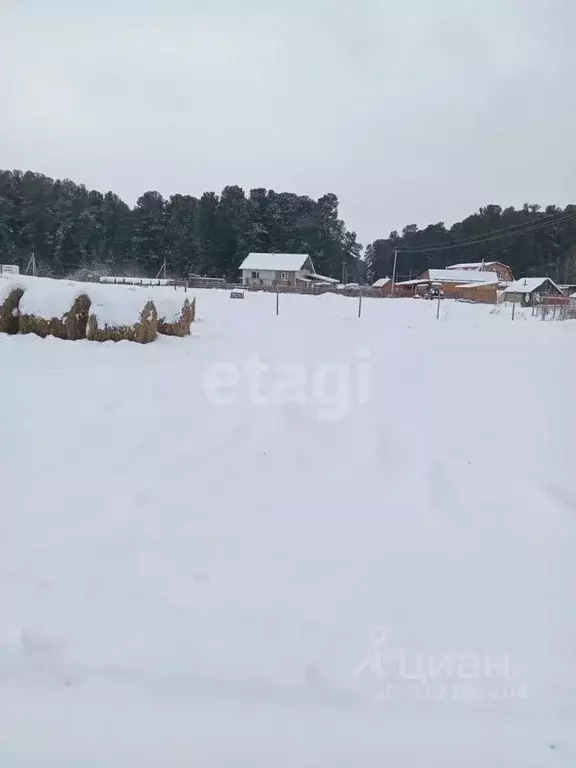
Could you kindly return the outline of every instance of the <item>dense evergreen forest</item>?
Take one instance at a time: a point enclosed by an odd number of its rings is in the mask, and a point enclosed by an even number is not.
[[[329,193],[318,199],[259,188],[251,190],[247,196],[239,186],[227,186],[220,195],[208,191],[199,198],[177,194],[166,200],[156,191],[145,192],[132,209],[111,191],[104,194],[66,180],[54,180],[34,172],[0,171],[0,262],[17,264],[24,269],[33,251],[40,275],[88,277],[92,274],[125,274],[155,277],[166,258],[169,276],[182,277],[192,273],[238,279],[238,266],[250,251],[306,252],[311,253],[317,272],[340,276],[345,262],[349,278],[359,278],[358,272],[365,264],[359,259],[362,248],[338,217],[338,199]]]
[[[340,278],[345,264],[348,280],[363,281],[391,274],[394,250],[399,248],[398,267],[399,276],[414,276],[429,268],[463,261],[500,260],[510,265],[516,275],[547,275],[559,281],[576,282],[576,206],[561,208],[526,205],[519,210],[491,205],[447,229],[441,222],[420,230],[413,224],[367,246],[364,259],[355,232],[349,231],[338,215],[338,198],[330,193],[314,201],[309,197],[258,188],[246,193],[238,186],[227,186],[220,195],[208,191],[199,197],[177,194],[165,199],[156,191],[145,192],[132,209],[111,191],[103,194],[68,180],[53,180],[36,172],[0,171],[0,263],[17,263],[23,271],[34,252],[39,275],[85,278],[103,274],[157,275],[166,257],[170,276],[199,274],[237,279],[239,265],[249,251],[282,251],[311,253],[317,272]],[[479,241],[465,247],[447,247],[476,237]],[[505,235],[489,239],[490,234],[503,230]]]
[[[499,261],[510,266],[515,277],[532,276],[548,276],[558,282],[576,283],[576,205],[569,205],[564,209],[551,205],[543,209],[538,205],[525,205],[520,209],[489,205],[447,229],[443,223],[432,224],[421,230],[415,225],[406,226],[400,234],[394,230],[387,239],[378,239],[366,248],[365,259],[369,275],[385,276],[392,274],[394,249],[398,249],[398,272],[407,277],[415,277],[430,268],[442,268],[448,265],[463,262]],[[470,245],[458,245],[465,242]]]

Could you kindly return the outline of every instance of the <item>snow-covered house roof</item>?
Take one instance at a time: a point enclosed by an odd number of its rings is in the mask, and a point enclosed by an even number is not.
[[[372,286],[373,287],[380,288],[378,287],[383,287],[388,284],[391,280],[391,278],[387,277],[383,277],[385,278],[380,278],[375,281]]]
[[[527,278],[521,278],[509,284],[505,290],[505,293],[530,293],[542,287],[546,282],[550,282],[559,292],[561,292],[557,285],[549,277],[529,277]]]
[[[293,272],[302,270],[307,260],[310,260],[313,272],[314,270],[309,254],[279,253],[250,253],[240,266],[241,270],[263,270]]]
[[[461,263],[445,267],[450,270],[480,270],[484,268],[501,264],[502,266],[506,266],[502,262],[494,261],[487,262],[477,262]]]
[[[500,281],[497,280],[493,282],[492,281],[488,282],[475,282],[463,284],[460,286],[463,288],[477,288],[487,286],[496,286],[500,285]]]
[[[498,282],[498,275],[494,272],[474,272],[470,270],[444,269],[429,269],[429,277],[430,281],[461,283],[489,283]]]
[[[309,274],[309,277],[316,281],[320,283],[332,284],[336,284],[339,282],[337,279],[325,276],[317,273]]]

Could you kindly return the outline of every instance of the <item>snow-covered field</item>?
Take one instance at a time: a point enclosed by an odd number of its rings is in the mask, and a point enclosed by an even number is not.
[[[576,578],[575,371],[576,322],[541,322],[509,310],[444,302],[438,322],[434,302],[365,300],[361,319],[354,299],[281,295],[278,317],[273,294],[247,294],[243,301],[231,301],[225,291],[196,291],[199,318],[189,339],[161,338],[149,345],[78,342],[0,335],[0,765],[15,768],[345,767],[531,768],[576,765]]]

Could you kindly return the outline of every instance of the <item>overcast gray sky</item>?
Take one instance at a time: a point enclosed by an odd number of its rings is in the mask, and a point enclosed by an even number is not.
[[[576,203],[576,43],[576,2],[569,0],[203,0],[0,0],[0,167],[36,170],[54,177],[67,177],[103,191],[112,189],[132,204],[145,189],[195,194],[236,183],[247,189],[259,186],[317,196],[329,191],[338,194],[342,216],[364,244],[410,223],[452,222],[486,204]]]

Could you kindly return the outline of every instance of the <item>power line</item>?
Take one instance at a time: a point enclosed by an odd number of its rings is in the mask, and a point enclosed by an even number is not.
[[[513,232],[511,228],[504,230],[500,230],[485,236],[481,236],[443,245],[403,247],[398,249],[402,253],[414,252],[446,250],[474,245],[515,236],[545,228],[576,218],[576,214],[572,214],[561,218],[545,222],[540,222],[532,224],[517,225]],[[520,225],[524,228],[519,229]]]
[[[442,250],[449,250],[507,238],[542,229],[570,220],[576,219],[576,213],[550,220],[531,224],[527,222],[523,224],[497,231],[488,235],[471,238],[459,242],[442,245],[403,247],[396,249],[402,253],[431,252]]]

